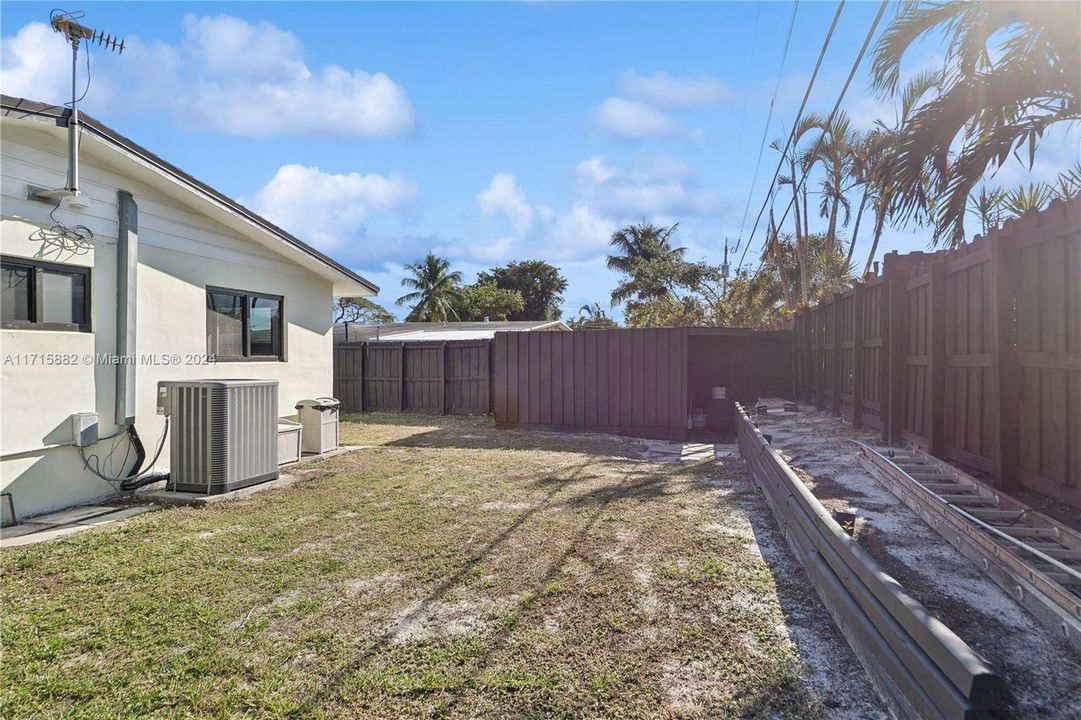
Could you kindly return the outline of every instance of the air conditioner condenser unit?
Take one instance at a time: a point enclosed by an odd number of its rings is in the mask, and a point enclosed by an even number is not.
[[[182,492],[218,494],[277,478],[278,436],[278,383],[274,380],[216,380],[162,381],[158,383],[158,412],[170,417],[170,474],[169,489]]]

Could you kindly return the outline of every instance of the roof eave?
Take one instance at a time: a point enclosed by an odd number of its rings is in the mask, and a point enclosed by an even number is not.
[[[334,294],[345,297],[359,297],[379,294],[379,287],[232,199],[192,176],[88,115],[81,113],[79,119],[80,125],[107,143],[111,143],[121,150],[137,157],[188,188],[197,195],[210,202],[221,205],[264,232],[279,239],[292,248],[314,259],[332,271],[337,277],[334,283]],[[55,119],[59,126],[67,126],[70,109],[6,95],[1,95],[0,106],[5,117],[19,117],[14,113],[24,113],[23,117],[34,116]]]

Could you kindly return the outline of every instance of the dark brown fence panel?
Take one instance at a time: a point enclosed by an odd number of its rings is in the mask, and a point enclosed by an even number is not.
[[[359,412],[364,410],[363,395],[363,344],[359,343],[335,345],[333,352],[333,388],[334,396],[341,402],[340,409],[344,412]]]
[[[916,443],[933,453],[987,473],[1004,489],[1020,484],[1081,508],[1081,197],[1025,216],[952,251],[887,255],[882,275],[875,275],[845,294],[800,312],[793,321],[797,396],[822,408],[842,409],[854,424],[877,427],[887,441]]]
[[[931,442],[932,402],[931,353],[932,336],[931,330],[930,293],[931,275],[928,271],[908,282],[906,289],[907,305],[907,318],[904,349],[905,385],[908,390],[903,418],[903,435],[906,439],[928,448]]]
[[[851,420],[854,416],[856,327],[856,292],[854,288],[837,298],[836,303],[838,322],[839,343],[836,355],[838,365],[837,372],[838,410]]]
[[[836,404],[835,386],[836,382],[835,348],[837,343],[836,303],[832,300],[821,307],[821,334],[819,342],[821,358],[821,376],[819,384],[821,396],[818,401],[821,408],[827,407],[834,408]]]
[[[404,343],[366,343],[364,353],[364,384],[365,411],[403,411],[403,397],[402,388]]]
[[[445,412],[449,414],[487,414],[490,410],[489,399],[490,395],[489,354],[490,341],[485,340],[477,341],[450,341],[445,344]]]
[[[444,414],[444,377],[445,343],[410,342],[404,345],[403,370],[403,401],[402,410],[436,414]]]
[[[967,246],[945,264],[945,353],[944,440],[946,457],[984,471],[992,470],[995,439],[995,392],[992,372],[993,362],[992,332],[995,320],[990,246],[986,243]]]
[[[882,277],[878,277],[866,282],[859,297],[860,315],[857,321],[860,328],[856,370],[856,384],[859,396],[858,417],[854,419],[855,423],[869,426],[879,430],[883,430],[882,399],[887,387],[883,381],[886,376],[883,366],[884,357],[885,331],[887,320],[886,285]]]
[[[1020,369],[1018,479],[1025,486],[1081,508],[1081,202],[1076,198],[1068,204],[1022,218],[1013,228],[1019,276],[1016,298],[1017,361]]]
[[[497,333],[494,341],[492,374],[493,406],[499,425],[610,432],[649,437],[684,438],[690,403],[709,411],[711,428],[720,431],[731,428],[733,400],[753,401],[759,394],[790,395],[792,390],[791,331],[762,332],[716,328],[646,328],[533,334]],[[726,387],[727,399],[713,399],[711,388]]]

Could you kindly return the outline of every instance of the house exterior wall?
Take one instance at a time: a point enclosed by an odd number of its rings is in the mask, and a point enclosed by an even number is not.
[[[90,206],[78,212],[63,207],[55,215],[69,225],[84,224],[95,233],[92,245],[62,248],[40,239],[39,230],[51,226],[50,205],[25,199],[27,183],[50,188],[64,184],[67,148],[54,135],[5,120],[1,146],[2,180],[0,207],[0,250],[6,255],[91,267],[91,333],[3,329],[0,333],[0,451],[0,489],[12,494],[19,518],[110,496],[113,488],[86,470],[78,449],[66,446],[8,458],[13,453],[71,440],[69,416],[77,412],[98,412],[101,437],[114,433],[115,365],[99,357],[116,353],[116,312],[117,190],[131,192],[138,206],[136,426],[151,458],[165,421],[156,414],[156,386],[159,380],[222,378],[271,378],[279,381],[279,415],[294,415],[296,400],[332,393],[332,283],[199,214],[196,200],[190,206],[158,189],[110,170],[109,152],[84,141],[80,186]],[[206,364],[206,289],[207,285],[283,295],[285,362],[252,361]],[[103,468],[114,475],[122,470],[123,445]],[[105,441],[87,451],[104,459],[114,441]],[[169,468],[168,441],[156,467]]]

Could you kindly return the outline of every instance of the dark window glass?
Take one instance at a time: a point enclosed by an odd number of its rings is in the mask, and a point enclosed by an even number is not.
[[[2,298],[0,298],[0,307],[3,321],[21,321],[28,322],[31,318],[30,313],[32,293],[32,268],[4,265],[2,269]]]
[[[81,324],[86,316],[86,304],[84,275],[50,270],[43,270],[40,276],[42,288],[39,321],[49,323]]]
[[[249,316],[250,352],[251,356],[281,356],[281,301],[277,299],[258,297],[252,297]]]
[[[283,298],[223,289],[207,289],[207,352],[218,359],[265,358],[283,360],[284,336],[282,309]]]
[[[31,259],[5,259],[0,265],[2,272],[0,279],[2,318],[4,326],[31,329],[90,331],[90,269]]]
[[[243,297],[229,293],[208,291],[207,296],[207,354],[222,357],[240,357],[244,355],[243,321]]]

